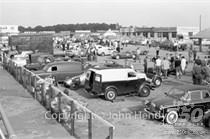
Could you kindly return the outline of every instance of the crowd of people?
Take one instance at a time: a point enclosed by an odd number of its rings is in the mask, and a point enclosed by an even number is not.
[[[201,60],[198,56],[197,60],[196,58],[194,64],[193,68],[192,73],[193,84],[199,84],[197,85],[205,84],[209,84],[210,82],[210,67],[209,69],[207,60],[203,59],[205,60]]]

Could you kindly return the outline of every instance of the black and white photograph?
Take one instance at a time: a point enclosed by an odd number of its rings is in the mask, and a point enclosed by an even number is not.
[[[210,0],[205,0],[0,0],[0,139],[210,139]]]

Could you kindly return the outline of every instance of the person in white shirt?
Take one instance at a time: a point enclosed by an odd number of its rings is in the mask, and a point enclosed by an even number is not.
[[[161,68],[162,62],[159,56],[158,56],[155,62],[156,72],[157,75],[161,75]]]
[[[165,79],[167,79],[168,71],[170,67],[170,63],[168,59],[164,57],[162,62],[162,66],[164,74]]]
[[[184,56],[182,56],[181,63],[181,68],[182,74],[185,74],[186,64],[187,66],[187,61]]]

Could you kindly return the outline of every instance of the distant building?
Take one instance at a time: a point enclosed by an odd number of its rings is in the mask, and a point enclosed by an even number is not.
[[[199,27],[191,27],[177,26],[177,34],[185,38],[189,38],[198,33],[199,31]]]
[[[169,38],[167,39],[177,38],[177,34],[183,35],[184,37],[188,38],[194,34],[197,33],[198,29],[197,27],[122,27],[124,28],[120,28],[120,34],[124,36],[137,36],[147,38]]]
[[[90,34],[92,32],[89,30],[75,30],[75,34]]]
[[[0,44],[8,44],[8,37],[12,35],[16,35],[19,34],[18,25],[0,25]]]

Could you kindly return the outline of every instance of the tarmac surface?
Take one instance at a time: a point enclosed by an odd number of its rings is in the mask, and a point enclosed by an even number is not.
[[[0,67],[0,102],[5,112],[18,139],[71,139],[75,138],[71,136],[70,135],[57,121],[50,119],[50,120],[45,117],[46,112],[45,108],[28,93],[27,90],[22,87],[7,71],[3,70],[1,66]]]

